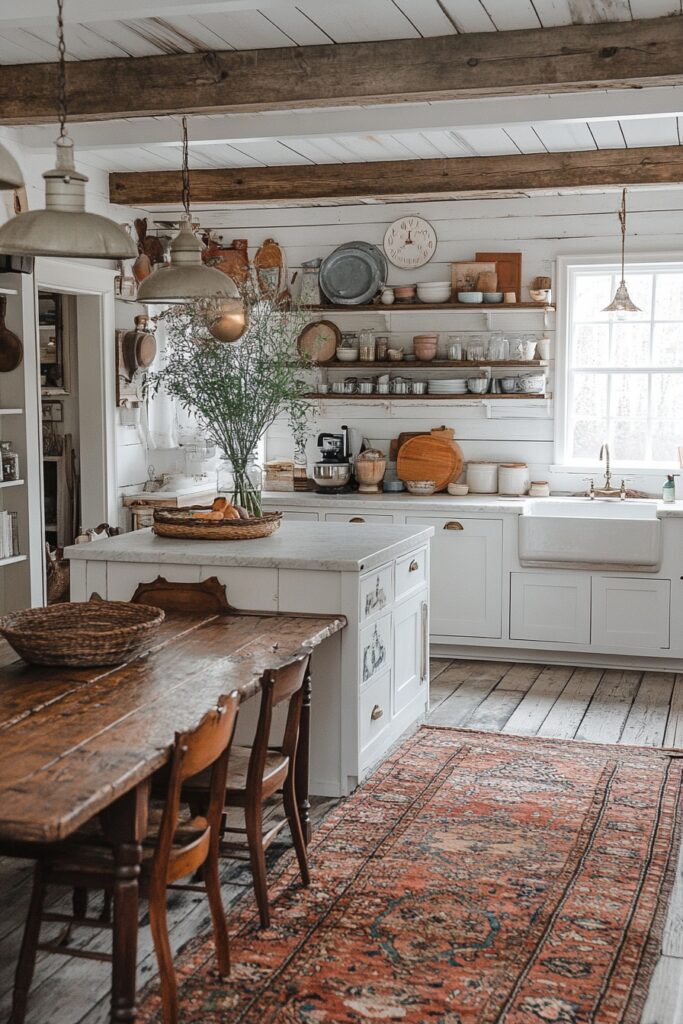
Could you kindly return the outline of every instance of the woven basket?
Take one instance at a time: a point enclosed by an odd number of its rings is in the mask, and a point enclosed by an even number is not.
[[[267,513],[259,518],[216,521],[193,518],[189,513],[191,509],[173,509],[163,508],[154,510],[154,531],[158,536],[182,539],[215,540],[243,540],[260,538],[270,536],[279,528],[282,516],[281,512]],[[202,512],[211,510],[202,507]]]
[[[124,662],[147,651],[153,644],[159,627],[164,618],[164,612],[157,608],[128,602],[97,601],[65,603],[47,607],[22,610],[0,618],[0,633],[25,661],[41,665],[80,667],[116,664]]]

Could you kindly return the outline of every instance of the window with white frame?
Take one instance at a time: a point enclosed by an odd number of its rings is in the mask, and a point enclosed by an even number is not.
[[[683,262],[628,265],[625,279],[632,300],[642,311],[618,317],[601,311],[611,302],[621,274],[618,265],[574,264],[568,267],[567,296],[566,382],[564,464],[595,462],[603,441],[609,441],[613,461],[634,466],[673,466],[678,464],[677,448],[683,444]]]

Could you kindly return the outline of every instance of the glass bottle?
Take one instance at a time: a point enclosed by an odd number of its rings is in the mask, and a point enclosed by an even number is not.
[[[11,442],[0,442],[0,453],[2,464],[2,480],[7,481],[12,481],[20,479],[19,470],[19,457],[18,453],[14,452],[11,447]]]
[[[369,362],[375,361],[375,356],[376,348],[374,331],[370,328],[364,328],[359,331],[359,355],[360,361]]]
[[[253,517],[262,517],[262,472],[256,461],[255,455],[251,454],[245,461],[239,463],[226,458],[222,459],[218,466],[217,477],[217,493],[228,498],[232,505],[243,507]]]

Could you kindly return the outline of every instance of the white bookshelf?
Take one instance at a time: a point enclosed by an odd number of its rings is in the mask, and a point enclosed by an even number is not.
[[[36,287],[33,275],[11,273],[0,275],[0,294],[7,295],[6,325],[23,341],[24,356],[21,364],[14,370],[0,375],[0,439],[10,441],[19,458],[21,478],[15,481],[0,480],[0,510],[17,514],[18,555],[0,559],[0,612],[43,604],[45,561],[42,525],[42,481],[41,404],[37,333]]]

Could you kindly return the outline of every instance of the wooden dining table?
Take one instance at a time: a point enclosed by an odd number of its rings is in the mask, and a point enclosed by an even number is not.
[[[138,884],[151,776],[169,760],[176,732],[193,729],[221,695],[238,689],[243,702],[259,692],[261,675],[312,649],[345,626],[343,616],[236,612],[225,613],[167,613],[151,653],[109,668],[51,668],[34,666],[5,657],[0,669],[0,853],[30,857],[43,844],[62,840],[96,815],[112,848],[117,873],[113,899],[113,948],[111,1022],[136,1020],[136,971],[138,924]],[[305,697],[297,762],[297,798],[307,833],[311,830],[308,812],[308,734],[310,719],[310,687]]]

